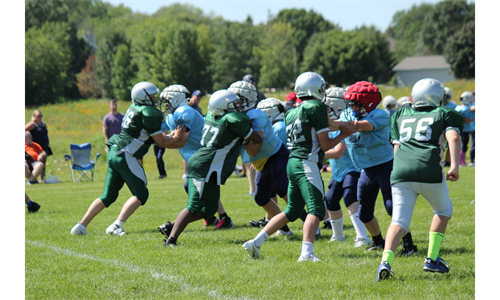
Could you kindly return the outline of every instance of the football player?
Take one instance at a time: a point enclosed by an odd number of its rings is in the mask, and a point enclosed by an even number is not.
[[[273,98],[267,98],[258,103],[257,108],[265,113],[271,122],[273,129],[274,133],[282,142],[286,147],[288,137],[286,132],[286,128],[284,122],[284,116],[287,110],[287,106],[282,103],[279,99]],[[267,212],[264,218],[260,220],[256,221],[252,220],[248,222],[254,227],[258,227],[263,228],[268,222],[270,218],[269,214]],[[270,195],[271,200],[277,203],[277,196],[274,187]],[[280,234],[290,235],[294,234],[290,231],[279,230]],[[259,170],[256,173],[256,180],[260,180],[261,175]]]
[[[121,236],[125,234],[122,226],[138,207],[145,204],[149,195],[146,176],[143,168],[139,163],[138,158],[142,158],[147,152],[153,143],[162,148],[166,147],[182,138],[186,130],[186,126],[179,126],[169,135],[164,135],[161,130],[161,125],[163,118],[163,114],[157,107],[158,103],[155,95],[159,93],[158,88],[150,82],[143,81],[136,84],[131,91],[132,103],[129,107],[123,119],[121,133],[113,135],[106,144],[109,148],[107,162],[108,166],[103,194],[91,204],[81,221],[70,230],[72,235],[87,235],[87,227],[93,218],[105,208],[109,207],[116,199],[125,182],[128,186],[133,196],[125,203],[117,219],[106,230],[106,234]]]
[[[384,97],[382,103],[384,110],[391,116],[396,112],[396,108],[395,110],[396,105],[396,101],[395,97],[391,95],[388,95]]]
[[[378,267],[376,281],[383,280],[391,276],[391,268],[395,250],[404,233],[409,231],[410,223],[418,196],[422,195],[432,207],[434,214],[430,228],[428,253],[423,266],[424,271],[446,273],[450,270],[446,262],[438,255],[448,222],[452,215],[453,209],[446,180],[457,181],[459,176],[460,133],[464,126],[464,117],[451,108],[441,105],[445,95],[443,85],[437,79],[425,78],[417,82],[412,88],[413,109],[403,108],[391,117],[391,134],[395,144],[394,151],[395,155],[394,166],[391,177],[394,210],[391,224],[387,232],[384,250],[381,263]],[[451,153],[451,165],[446,176],[440,163],[447,142]],[[408,158],[413,158],[410,164]]]
[[[288,181],[286,171],[287,160],[290,152],[279,138],[274,133],[273,126],[267,115],[262,110],[256,109],[257,101],[257,95],[255,87],[251,84],[245,81],[236,81],[228,89],[238,96],[239,100],[236,104],[239,111],[244,112],[250,118],[252,129],[263,137],[263,142],[260,144],[249,143],[246,147],[242,147],[240,152],[241,158],[243,163],[256,170],[255,183],[256,187],[253,197],[255,202],[264,209],[270,218],[282,212],[277,204],[271,200],[271,194],[274,188],[275,193],[287,202],[287,187]],[[286,224],[281,230],[282,234],[292,235],[290,230]]]
[[[239,112],[236,103],[239,99],[235,94],[227,90],[219,90],[212,94],[209,100],[208,111],[206,115],[200,142],[201,146],[191,157],[188,162],[188,190],[189,198],[187,207],[180,212],[167,239],[163,241],[164,245],[173,246],[177,244],[177,239],[189,223],[203,218],[207,219],[213,216],[217,210],[220,197],[220,185],[223,185],[234,170],[238,156],[239,149],[243,144],[247,145],[251,142],[255,144],[262,143],[262,137],[250,127],[250,121],[246,114]]]
[[[404,96],[402,97],[400,97],[397,101],[396,106],[398,110],[403,108],[404,107],[412,107],[412,101],[410,97]]]
[[[180,125],[186,125],[188,129],[183,138],[167,147],[173,149],[178,149],[184,161],[188,161],[195,151],[201,147],[200,140],[201,140],[204,123],[204,118],[196,109],[189,105],[189,91],[184,85],[175,84],[165,88],[160,95],[160,109],[164,104],[164,111],[167,115],[166,121],[168,128],[175,128]],[[213,216],[205,220],[203,227],[216,225],[216,229],[227,228],[233,227],[231,219],[226,213],[219,199],[218,210],[220,220]],[[158,230],[168,238],[171,229],[176,220],[160,225]],[[188,181],[186,176],[184,186],[185,190],[188,195]]]
[[[461,133],[461,143],[462,141],[460,156],[460,166],[466,166],[466,153],[468,149],[468,145],[471,133],[476,129],[473,126],[475,119],[475,112],[470,109],[474,100],[474,96],[470,91],[466,91],[461,94],[460,99],[461,105],[459,105],[454,109],[458,112],[465,118],[465,122],[463,130]],[[471,162],[473,166],[473,162],[474,158],[472,153],[471,155]]]
[[[393,147],[389,140],[390,134],[390,117],[383,109],[376,109],[382,99],[378,86],[366,81],[361,81],[350,85],[344,95],[348,108],[343,112],[339,122],[335,120],[331,122],[333,127],[348,121],[355,121],[354,127],[357,132],[349,137],[345,142],[350,156],[355,167],[362,170],[361,174],[358,180],[357,197],[360,203],[359,217],[372,236],[373,242],[366,250],[370,251],[384,248],[384,242],[378,221],[374,214],[375,204],[380,189],[387,213],[392,216],[392,198],[390,182],[390,176],[393,164]],[[401,254],[408,255],[417,251],[416,247],[413,243],[410,232],[403,238],[404,248]]]
[[[292,148],[287,166],[288,184],[288,202],[286,210],[272,218],[269,222],[258,234],[255,238],[244,243],[243,247],[251,258],[260,258],[260,247],[268,237],[288,223],[296,220],[301,214],[306,205],[308,213],[305,222],[303,232],[302,250],[298,261],[319,261],[313,250],[315,237],[320,221],[325,216],[324,189],[320,171],[324,156],[324,152],[332,148],[353,132],[351,123],[340,126],[341,132],[336,138],[330,139],[328,135],[329,127],[327,108],[325,104],[321,102],[324,96],[326,84],[322,76],[314,72],[305,72],[296,79],[295,90],[298,98],[302,101],[302,105],[295,109],[288,111],[285,116],[285,122],[288,136],[292,144]]]
[[[356,232],[355,247],[362,247],[372,244],[367,235],[365,226],[359,218],[359,203],[357,197],[357,184],[360,174],[360,170],[354,166],[348,153],[344,140],[333,148],[325,152],[325,158],[329,159],[332,175],[325,197],[326,206],[333,233],[330,242],[338,241],[343,243],[346,239],[343,233],[343,214],[339,202],[343,197],[344,203],[347,208],[353,225]],[[326,90],[326,95],[323,101],[328,109],[330,119],[336,120],[340,118],[341,113],[347,108],[344,98],[345,89],[338,87],[334,87]],[[335,138],[339,133],[339,131],[329,132],[329,138]]]

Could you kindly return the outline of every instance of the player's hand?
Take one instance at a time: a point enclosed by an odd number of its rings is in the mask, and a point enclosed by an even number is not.
[[[341,130],[341,134],[347,137],[356,132],[356,131],[354,128],[354,123],[351,121],[347,121],[349,122],[345,122],[339,126],[340,130]]]
[[[450,168],[446,175],[446,180],[453,181],[458,181],[459,179],[459,172],[457,168]]]
[[[179,138],[183,136],[187,129],[187,127],[186,125],[180,126],[182,125],[177,125],[179,126],[175,129],[174,133],[173,138]]]

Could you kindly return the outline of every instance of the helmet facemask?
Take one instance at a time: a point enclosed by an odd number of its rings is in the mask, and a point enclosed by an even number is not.
[[[347,106],[350,107],[353,112],[353,115],[358,119],[365,117],[368,113],[366,109],[364,104],[357,101],[355,101],[345,100]],[[356,105],[360,108],[358,110],[354,110],[352,106]]]

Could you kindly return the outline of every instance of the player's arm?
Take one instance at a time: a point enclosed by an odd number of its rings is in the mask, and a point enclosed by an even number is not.
[[[340,126],[345,125],[349,123],[353,123],[353,127],[354,131],[362,131],[360,132],[371,131],[375,129],[375,128],[372,123],[367,120],[355,121],[342,121],[329,119],[329,127],[331,131],[335,131],[340,130]]]
[[[341,142],[334,147],[334,148],[329,150],[325,152],[325,160],[328,159],[337,159],[341,157],[343,155],[347,148],[345,144]],[[325,165],[325,161],[324,160],[323,165]]]
[[[450,157],[451,159],[450,168],[447,173],[446,180],[455,181],[459,180],[459,164],[461,145],[461,140],[460,136],[457,131],[453,130],[448,130],[444,133],[449,145]]]
[[[251,140],[250,141],[248,144],[244,145],[248,153],[252,156],[256,156],[259,152],[262,145],[262,142],[258,143],[256,143]],[[263,134],[265,134],[261,131],[253,131],[252,135],[253,134],[255,133],[259,135],[262,141],[263,141]]]
[[[394,145],[393,143],[393,149],[394,147],[393,152],[394,150],[394,154],[395,156],[397,149],[398,151],[399,145],[399,143],[395,143]]]
[[[173,143],[179,140],[183,136],[186,131],[187,127],[185,125],[181,127],[180,124],[172,133],[171,135],[165,135],[161,132],[153,136],[152,137],[156,145],[161,148],[166,148]]]
[[[341,131],[339,135],[332,139],[329,136],[329,135],[328,131],[324,131],[318,134],[318,138],[320,146],[321,149],[326,152],[327,151],[333,148],[343,140],[355,132],[353,122],[344,122],[346,123],[339,126],[341,127],[339,127]]]
[[[173,149],[178,149],[184,147],[185,143],[186,143],[190,133],[189,130],[187,133],[186,131],[182,137],[183,138],[181,138],[175,142],[167,146],[166,148]]]

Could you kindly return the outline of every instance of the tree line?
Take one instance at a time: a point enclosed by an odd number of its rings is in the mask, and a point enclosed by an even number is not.
[[[269,87],[290,89],[298,75],[306,70],[321,73],[329,84],[340,86],[363,80],[379,83],[394,83],[392,68],[406,56],[444,54],[457,78],[474,78],[474,23],[475,6],[464,1],[445,1],[434,4],[425,3],[413,6],[409,11],[397,11],[385,33],[366,25],[348,32],[313,10],[295,9],[284,9],[266,23],[255,25],[249,16],[244,22],[234,22],[206,15],[198,7],[178,3],[163,7],[151,16],[134,12],[122,5],[116,6],[97,0],[65,1],[49,0],[45,1],[25,0],[25,78],[26,106],[33,106],[84,97],[130,99],[130,90],[135,83],[145,80],[152,82],[161,89],[171,84],[183,84],[191,91],[198,89],[208,93],[228,86],[250,72],[256,77],[260,88]]]

